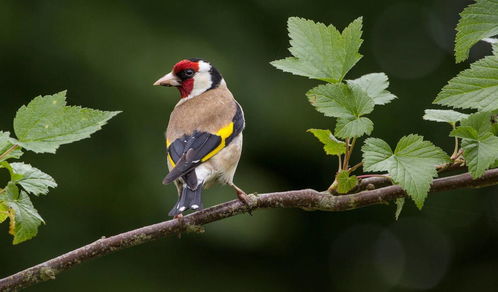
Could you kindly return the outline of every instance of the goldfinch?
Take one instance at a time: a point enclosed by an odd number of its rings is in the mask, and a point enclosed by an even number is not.
[[[201,59],[194,58],[182,60],[173,66],[172,71],[159,79],[153,84],[159,86],[170,86],[177,87],[181,97],[171,114],[166,132],[167,162],[169,171],[162,184],[168,184],[174,181],[178,191],[179,199],[169,214],[170,216],[179,217],[185,211],[189,209],[195,210],[203,208],[201,197],[202,190],[216,181],[234,188],[240,200],[247,203],[246,193],[233,183],[233,178],[242,152],[242,132],[245,126],[244,114],[242,109],[228,89],[225,81],[219,71],[208,62]]]

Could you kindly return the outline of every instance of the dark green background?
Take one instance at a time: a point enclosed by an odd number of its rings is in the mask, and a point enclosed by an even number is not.
[[[452,54],[454,30],[459,13],[468,2],[451,0],[429,1],[304,1],[300,0],[214,1],[27,1],[1,0],[0,8],[0,129],[12,131],[12,119],[17,109],[39,94],[51,94],[67,88],[70,104],[123,112],[90,139],[61,147],[56,155],[25,154],[23,160],[51,174],[60,185],[47,196],[32,199],[47,223],[33,240],[12,247],[7,224],[0,225],[0,278],[100,238],[168,219],[167,212],[177,199],[174,186],[163,186],[160,181],[167,172],[163,133],[171,110],[179,98],[176,90],[151,86],[156,79],[169,71],[176,61],[190,57],[201,57],[211,61],[222,73],[246,114],[245,148],[235,181],[248,192],[265,192],[304,188],[325,189],[330,182],[336,166],[335,158],[326,156],[317,141],[305,131],[309,128],[333,128],[333,121],[316,112],[303,94],[318,82],[281,72],[269,65],[270,61],[288,56],[286,22],[288,16],[299,16],[335,25],[341,29],[358,16],[364,16],[363,58],[347,77],[353,79],[370,72],[387,72],[391,82],[390,90],[400,98],[376,110],[371,116],[376,126],[372,135],[393,144],[404,134],[419,133],[448,151],[452,148],[447,125],[422,121],[423,110],[428,107],[442,86],[459,71],[469,66],[467,62],[456,65]],[[438,194],[429,197],[423,210],[418,212],[409,201],[399,221],[394,221],[394,206],[378,206],[342,213],[307,212],[300,210],[262,210],[207,225],[205,234],[161,240],[86,263],[58,276],[57,280],[35,286],[32,291],[272,291],[495,291],[498,286],[498,199],[495,187]],[[204,202],[207,206],[235,198],[232,190],[226,187],[216,187],[205,192]],[[489,53],[489,47],[480,43],[472,52],[471,61]],[[0,178],[4,183],[7,174],[2,171]]]

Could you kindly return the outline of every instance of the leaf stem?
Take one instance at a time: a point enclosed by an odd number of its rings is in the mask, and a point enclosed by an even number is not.
[[[348,169],[349,173],[352,173],[353,172],[360,167],[363,166],[363,162],[360,162],[358,163],[352,167]]]
[[[346,153],[344,155],[344,159],[342,167],[342,169],[347,169],[348,158],[348,154],[350,150],[350,145],[349,140],[350,142],[349,138],[347,138],[345,139],[346,147]]]
[[[337,155],[338,159],[338,171],[341,171],[342,169],[342,155]]]
[[[16,144],[14,145],[13,145],[3,153],[0,156],[0,161],[13,151],[17,149],[20,146]]]
[[[458,137],[455,136],[455,141],[454,150],[450,158],[451,160],[455,160],[457,159],[459,155],[458,156],[459,148],[459,141]],[[456,124],[454,123],[451,124],[453,129],[454,131],[456,128]]]
[[[346,140],[347,152],[346,150],[345,159],[343,165],[343,169],[348,169],[349,161],[353,150],[356,142],[356,137],[351,140],[351,144],[350,142],[349,144],[350,140],[348,137]]]
[[[459,149],[459,138],[457,137],[455,137],[455,143],[454,152],[452,154],[450,158],[452,160],[456,160],[460,154],[458,153],[460,152]]]

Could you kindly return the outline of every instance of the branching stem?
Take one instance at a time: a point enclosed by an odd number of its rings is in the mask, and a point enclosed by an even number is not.
[[[351,140],[351,144],[349,138],[346,139],[346,152],[344,161],[343,165],[343,169],[348,169],[349,163],[350,158],[356,142],[357,138],[356,137]]]
[[[4,292],[13,291],[55,278],[60,273],[89,260],[110,254],[116,251],[140,245],[158,239],[186,232],[198,232],[199,226],[258,209],[263,208],[299,208],[307,210],[338,211],[350,210],[377,204],[383,204],[407,195],[398,185],[392,185],[347,195],[335,196],[309,189],[262,194],[258,196],[248,195],[249,201],[248,205],[238,200],[229,201],[185,216],[181,220],[175,219],[147,226],[96,241],[87,245],[7,277],[0,280],[0,291]],[[430,191],[432,193],[465,188],[475,188],[494,185],[498,184],[498,168],[486,171],[482,177],[474,179],[467,173],[436,179],[432,183]],[[365,178],[361,183],[376,187],[385,184],[385,179],[374,178]]]

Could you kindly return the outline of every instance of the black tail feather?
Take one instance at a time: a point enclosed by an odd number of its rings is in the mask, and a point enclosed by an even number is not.
[[[201,197],[202,190],[203,184],[199,184],[195,190],[192,189],[186,185],[184,185],[180,196],[177,202],[167,215],[171,216],[176,216],[189,209],[195,210],[199,210],[203,208]]]

